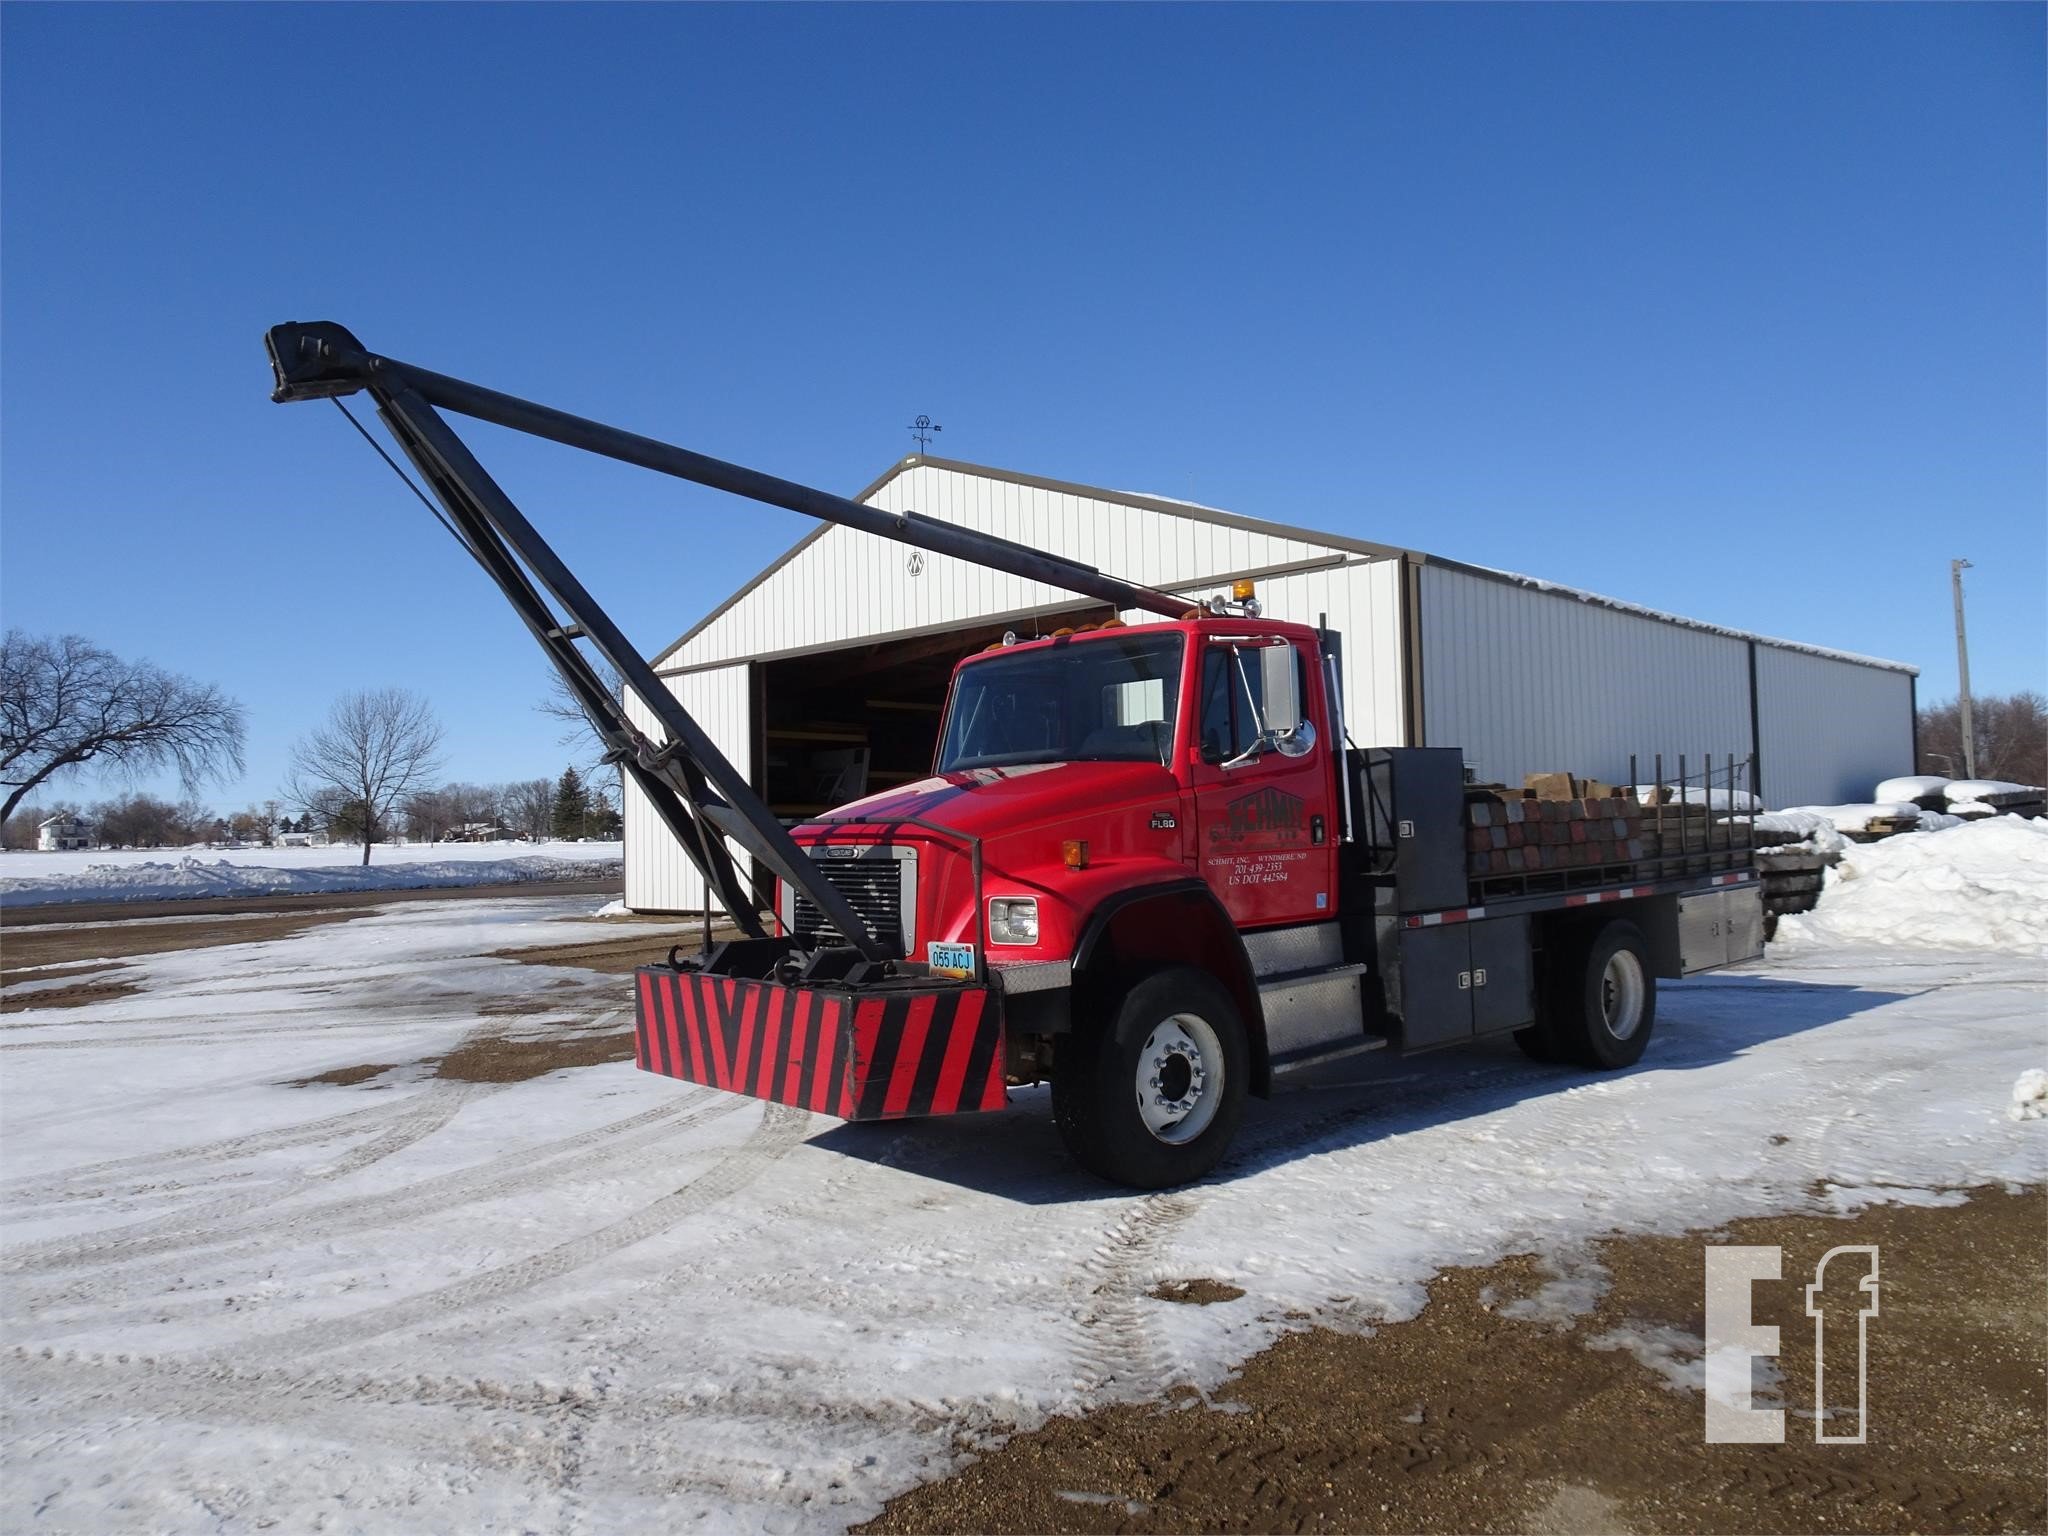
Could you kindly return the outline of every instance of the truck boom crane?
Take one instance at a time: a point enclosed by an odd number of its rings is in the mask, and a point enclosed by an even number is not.
[[[1146,1188],[1186,1182],[1214,1168],[1233,1136],[1247,1093],[1266,1094],[1281,1073],[1360,1051],[1422,1051],[1508,1033],[1533,1057],[1611,1071],[1640,1060],[1656,1022],[1656,983],[1759,954],[1762,917],[1750,842],[1704,802],[1686,786],[1670,831],[1635,799],[1581,788],[1552,799],[1468,784],[1459,747],[1351,747],[1343,722],[1339,635],[1262,616],[1247,583],[1206,604],[1122,580],[1080,562],[913,513],[894,514],[370,352],[338,324],[291,322],[266,334],[277,402],[367,394],[459,542],[504,594],[632,781],[706,879],[706,947],[636,970],[635,1064],[643,1070],[856,1121],[1002,1109],[1011,1086],[1049,1079],[1055,1124],[1076,1160],[1106,1178]],[[930,776],[784,827],[458,437],[445,410],[1155,616],[996,645],[955,665]],[[755,891],[729,843],[774,875],[775,891]],[[744,936],[711,943],[713,899]],[[626,711],[628,694],[658,723],[652,737]],[[621,679],[614,695],[584,647]]]
[[[751,937],[766,938],[757,900],[747,892],[723,839],[737,842],[818,907],[864,959],[883,964],[890,957],[839,891],[821,879],[771,812],[440,415],[444,410],[1089,596],[1116,606],[1178,617],[1190,607],[1186,600],[1114,578],[1076,561],[913,513],[889,514],[851,500],[369,352],[347,329],[333,322],[290,322],[270,328],[264,339],[275,377],[272,401],[284,403],[368,393],[386,426],[446,512],[465,547],[502,591],[547,655],[615,760],[644,792],[735,923]],[[668,732],[663,743],[646,739],[576,645],[585,638]]]

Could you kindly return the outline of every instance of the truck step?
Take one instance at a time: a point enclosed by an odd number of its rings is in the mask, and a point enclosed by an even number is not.
[[[1329,968],[1283,973],[1261,978],[1258,987],[1269,1051],[1276,1064],[1356,1044],[1363,1036],[1365,1017],[1362,982],[1368,968],[1362,962]]]
[[[1327,967],[1315,967],[1266,975],[1258,977],[1258,988],[1262,995],[1305,984],[1328,980],[1339,980],[1363,976],[1369,968],[1365,963],[1360,962]]]
[[[1342,1041],[1274,1058],[1270,1064],[1272,1073],[1277,1076],[1315,1066],[1387,1048],[1391,1042],[1384,1036],[1360,1036],[1347,1041]]]

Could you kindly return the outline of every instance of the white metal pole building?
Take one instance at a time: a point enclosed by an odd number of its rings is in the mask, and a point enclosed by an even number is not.
[[[944,459],[910,456],[855,498],[890,513],[914,511],[1080,560],[1125,579],[1197,598],[1252,576],[1268,616],[1326,626],[1341,636],[1348,730],[1355,745],[1459,745],[1478,780],[1519,784],[1524,773],[1563,769],[1624,783],[1633,752],[1645,781],[1659,752],[1671,777],[1679,756],[1756,763],[1755,789],[1773,806],[1865,800],[1879,779],[1913,771],[1915,668],[1748,634],[1405,549],[1151,496],[1080,485]],[[927,775],[951,667],[1011,629],[1023,636],[1107,616],[1100,606],[1060,590],[827,524],[810,534],[655,658],[656,671],[776,811],[794,819]],[[625,803],[626,904],[637,911],[701,910],[702,882],[649,807],[629,786]]]

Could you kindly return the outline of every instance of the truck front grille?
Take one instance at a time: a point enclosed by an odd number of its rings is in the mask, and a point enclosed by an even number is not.
[[[857,858],[815,858],[820,875],[833,886],[884,945],[900,955],[908,953],[911,922],[905,909],[914,898],[914,856],[910,849],[878,848]],[[791,926],[796,934],[835,943],[844,940],[811,901],[797,892]]]

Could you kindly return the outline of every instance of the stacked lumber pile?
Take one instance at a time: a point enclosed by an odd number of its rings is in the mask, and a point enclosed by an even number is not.
[[[1466,796],[1468,872],[1476,880],[1628,864],[1643,857],[1642,808],[1636,800],[1609,786],[1559,773],[1529,776],[1519,793],[1498,785],[1469,786]]]
[[[1810,911],[1817,905],[1823,888],[1826,869],[1839,861],[1840,851],[1822,851],[1809,846],[1778,848],[1760,848],[1755,856],[1761,876],[1763,904],[1767,919],[1767,938],[1775,926],[1775,919],[1782,914]]]

